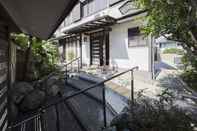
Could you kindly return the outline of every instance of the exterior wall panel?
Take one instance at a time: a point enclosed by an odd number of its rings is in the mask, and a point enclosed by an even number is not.
[[[115,67],[122,68],[131,68],[135,66],[139,66],[139,69],[143,71],[149,71],[149,47],[147,46],[143,46],[129,47],[128,44],[128,29],[131,28],[139,26],[143,25],[142,24],[142,22],[138,21],[130,21],[126,22],[112,26],[112,30],[110,33],[110,65]],[[151,43],[147,43],[147,45],[149,44]]]
[[[8,70],[8,39],[8,34],[6,30],[6,27],[2,25],[0,25],[0,129],[1,131],[5,131],[7,128],[7,116],[8,112],[7,107],[7,94],[8,88],[7,84]]]
[[[73,12],[72,18],[73,16],[73,22],[80,20],[81,16],[81,4],[79,2],[73,9],[72,13]]]
[[[109,4],[112,5],[122,0],[109,0]]]

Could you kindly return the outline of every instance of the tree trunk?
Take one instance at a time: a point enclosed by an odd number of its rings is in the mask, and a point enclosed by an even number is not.
[[[23,76],[23,80],[27,80],[27,75],[28,71],[29,61],[31,53],[32,43],[32,36],[29,37],[29,43],[30,41],[29,46],[27,49],[25,54],[26,54],[25,58],[24,69]]]

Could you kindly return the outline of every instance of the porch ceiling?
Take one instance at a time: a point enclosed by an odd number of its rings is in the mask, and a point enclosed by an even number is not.
[[[103,16],[103,17],[95,19],[96,20],[92,20],[85,23],[83,23],[72,28],[64,31],[64,33],[71,34],[75,34],[79,33],[86,32],[98,29],[107,27],[112,25],[116,23],[116,19],[113,18],[109,16]]]
[[[47,39],[52,36],[54,32],[62,22],[69,13],[74,6],[78,0],[0,0],[0,7],[2,6],[8,15],[12,20],[17,27],[19,27],[22,32],[38,37],[43,39]]]

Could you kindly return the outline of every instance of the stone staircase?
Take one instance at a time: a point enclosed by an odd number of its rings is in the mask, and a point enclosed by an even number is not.
[[[32,120],[22,124],[22,125],[11,130],[14,131],[102,131],[104,126],[103,107],[103,102],[102,89],[106,85],[102,85],[98,87],[81,94],[49,108],[39,117],[37,117]],[[100,79],[92,77],[94,76],[89,76],[85,74],[79,74],[73,77],[69,77],[67,82],[63,87],[59,95],[48,99],[45,105],[49,105],[60,99],[65,98],[75,92],[79,91],[97,83]],[[126,107],[128,102],[127,99],[115,92],[108,88],[106,88],[106,108],[107,124],[109,125],[113,118],[119,113]],[[19,118],[21,120],[25,119],[28,115],[21,114]]]

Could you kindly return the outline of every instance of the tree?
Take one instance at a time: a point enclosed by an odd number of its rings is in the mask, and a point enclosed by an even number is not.
[[[12,34],[11,37],[13,42],[20,46],[20,48],[24,51],[26,55],[24,56],[25,58],[24,68],[23,72],[24,80],[26,79],[24,78],[28,78],[27,76],[29,72],[28,71],[28,70],[32,70],[32,73],[33,71],[35,75],[36,73],[40,79],[42,77],[46,75],[47,75],[55,70],[56,70],[56,64],[58,60],[58,52],[57,47],[55,44],[55,43],[42,40],[38,38],[27,36],[29,35],[21,34]],[[34,70],[31,68],[34,67]],[[30,64],[34,63],[33,64],[33,65]]]
[[[146,22],[147,20],[147,25],[142,29],[144,33],[153,35],[157,37],[159,36],[163,36],[169,40],[171,40],[178,41],[187,52],[187,56],[189,57],[190,61],[196,61],[195,64],[197,61],[197,0],[135,0],[138,6],[143,9],[147,11]]]

